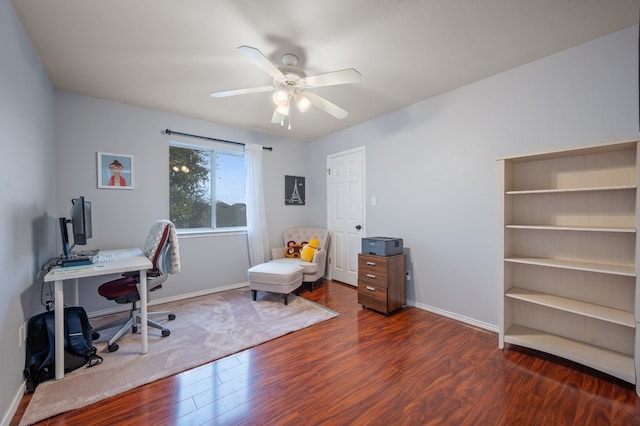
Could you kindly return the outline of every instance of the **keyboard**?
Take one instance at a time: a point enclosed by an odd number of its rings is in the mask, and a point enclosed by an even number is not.
[[[93,262],[91,258],[89,257],[84,257],[76,256],[66,259],[62,259],[60,265],[65,268],[68,267],[87,265],[89,265]]]
[[[106,263],[111,262],[115,260],[115,256],[114,253],[110,252],[105,252],[99,251],[96,255],[92,257],[92,261],[94,264],[97,263]]]
[[[56,275],[67,274],[75,272],[84,271],[92,271],[96,270],[96,267],[92,264],[88,264],[90,265],[67,266],[56,268],[51,271],[52,273]]]
[[[73,252],[72,254],[77,256],[86,257],[92,257],[96,255],[99,251],[99,249],[93,249],[89,250],[82,250]]]

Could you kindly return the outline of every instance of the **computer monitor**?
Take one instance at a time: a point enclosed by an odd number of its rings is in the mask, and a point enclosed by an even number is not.
[[[84,196],[79,196],[81,197],[72,200],[71,219],[73,233],[74,245],[87,245],[87,239],[92,238],[91,203],[84,198]]]
[[[68,219],[64,217],[59,217],[59,224],[61,236],[63,252],[63,259],[71,259],[71,249],[69,240],[67,227]]]

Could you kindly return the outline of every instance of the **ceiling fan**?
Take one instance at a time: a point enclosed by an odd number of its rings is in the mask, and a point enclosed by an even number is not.
[[[289,118],[289,129],[291,128],[290,121],[290,107],[294,102],[301,112],[306,111],[311,104],[315,106],[336,118],[343,119],[348,116],[348,112],[324,98],[307,90],[313,88],[336,85],[355,83],[360,81],[361,74],[356,70],[352,68],[320,74],[308,77],[305,72],[297,67],[298,57],[290,53],[283,55],[281,67],[276,65],[256,48],[242,45],[238,50],[269,74],[273,78],[272,85],[249,88],[215,92],[211,93],[212,97],[219,98],[253,93],[274,91],[273,98],[275,107],[271,123],[284,125],[285,119]]]

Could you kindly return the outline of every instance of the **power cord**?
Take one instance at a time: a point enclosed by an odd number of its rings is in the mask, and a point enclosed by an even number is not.
[[[50,311],[54,304],[54,293],[50,282],[43,282],[41,286],[41,291],[40,300],[41,304],[45,307],[46,311]],[[45,291],[45,285],[49,289]]]
[[[60,266],[62,262],[64,256],[63,255],[59,255],[55,257],[50,259],[42,266],[41,270],[46,273],[48,273],[52,268],[56,266]]]
[[[52,310],[54,305],[54,293],[51,282],[43,282],[41,285],[40,303],[45,307],[46,311]],[[59,255],[53,258],[52,258],[45,262],[41,269],[45,274],[47,273],[56,266],[60,266],[62,262],[63,255]]]

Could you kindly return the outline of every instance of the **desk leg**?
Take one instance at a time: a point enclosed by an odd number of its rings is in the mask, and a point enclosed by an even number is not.
[[[64,378],[64,302],[63,285],[64,281],[60,280],[56,280],[54,283],[54,301],[55,309],[54,313],[55,333],[55,379],[58,380]]]
[[[146,269],[140,270],[140,286],[139,290],[140,298],[141,320],[141,337],[142,341],[141,344],[142,346],[141,353],[145,355],[148,351],[148,330],[147,319],[148,315],[147,310],[147,298],[148,300],[147,284]]]
[[[78,280],[77,278],[73,280],[73,291],[74,289],[73,298],[73,305],[71,306],[80,306],[79,301],[79,293]]]

